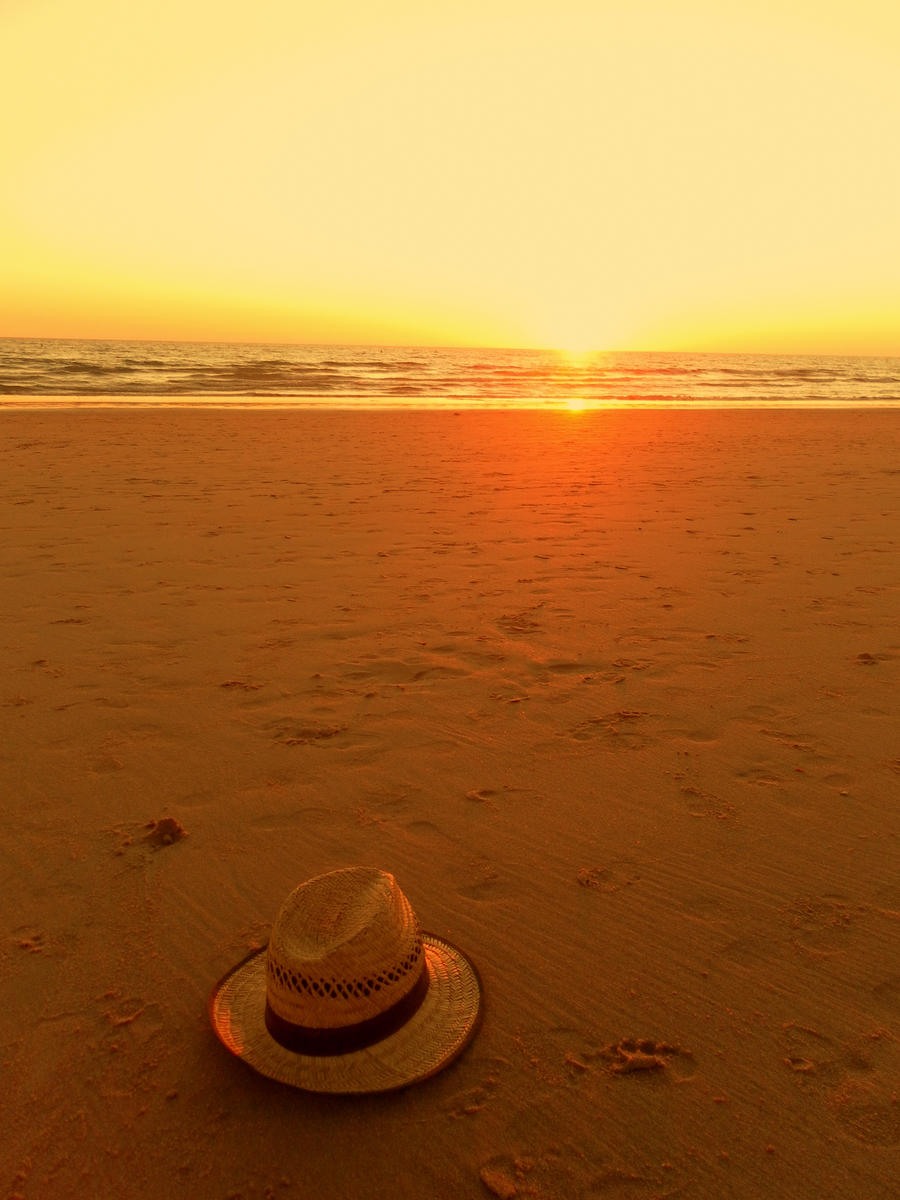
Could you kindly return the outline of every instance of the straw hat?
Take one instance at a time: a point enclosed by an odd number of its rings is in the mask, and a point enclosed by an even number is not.
[[[392,876],[375,868],[348,868],[321,875],[299,886],[288,896],[276,919],[268,946],[248,956],[218,982],[209,1000],[212,1027],[225,1046],[261,1074],[313,1092],[360,1093],[394,1090],[425,1079],[442,1069],[464,1050],[476,1032],[481,1010],[481,988],[477,971],[460,950],[439,937],[420,931],[412,908]]]

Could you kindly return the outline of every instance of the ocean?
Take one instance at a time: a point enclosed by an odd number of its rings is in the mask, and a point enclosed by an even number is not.
[[[767,407],[900,407],[900,357],[745,355],[702,353],[616,352],[577,355],[545,350],[111,341],[0,338],[0,404],[1,408],[194,406],[213,407],[413,407],[488,408],[693,407],[718,408]]]

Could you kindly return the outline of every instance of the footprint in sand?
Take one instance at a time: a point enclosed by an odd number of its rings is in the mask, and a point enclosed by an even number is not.
[[[877,1001],[889,1012],[900,1016],[900,975],[894,975],[884,980],[873,988],[872,992]]]
[[[245,823],[249,828],[258,829],[264,832],[271,832],[287,829],[306,829],[333,820],[334,810],[324,807],[309,806],[280,812],[264,813],[250,819]]]
[[[805,1026],[790,1024],[784,1027],[785,1065],[796,1074],[798,1085],[824,1102],[846,1134],[870,1146],[892,1146],[900,1143],[900,1106],[897,1102],[893,1082],[896,1077],[896,1044],[894,1038],[881,1030],[846,1043]],[[882,1070],[877,1069],[880,1058]]]
[[[476,803],[488,803],[498,794],[496,790],[489,788],[485,788],[470,791],[466,793],[466,799]]]
[[[893,1049],[894,1041],[882,1031],[845,1041],[797,1023],[783,1025],[784,1064],[798,1076],[798,1082],[805,1087],[832,1089],[839,1084],[846,1088],[848,1081],[860,1084],[874,1075],[877,1059]]]
[[[344,733],[348,729],[346,725],[327,724],[313,720],[299,721],[288,718],[270,723],[268,727],[272,732],[272,740],[279,744],[291,747],[297,746],[320,745]]]
[[[844,1074],[850,1064],[847,1048],[833,1039],[810,1028],[796,1024],[787,1024],[783,1029],[784,1063],[806,1085],[834,1085]],[[856,1069],[866,1069],[868,1065],[860,1060],[853,1060]]]
[[[745,768],[737,769],[734,773],[737,778],[745,781],[750,784],[766,788],[782,788],[787,782],[774,766],[752,766]]]
[[[45,947],[43,933],[29,926],[21,926],[14,931],[12,940],[19,949],[29,953],[42,953]]]
[[[821,896],[801,897],[793,902],[786,914],[794,944],[804,949],[819,953],[835,953],[845,949],[852,935],[852,927],[860,914],[860,910],[851,906],[846,897],[835,894],[826,894]]]
[[[256,691],[262,688],[263,684],[250,682],[251,681],[233,679],[222,682],[219,686],[224,689],[228,689],[249,692]]]
[[[646,1078],[663,1076],[672,1082],[684,1082],[693,1078],[696,1070],[693,1054],[678,1044],[655,1038],[626,1037],[615,1042],[599,1046],[575,1029],[561,1027],[542,1031],[540,1036],[520,1037],[515,1039],[531,1070],[536,1070],[544,1081],[556,1084],[581,1080],[589,1076],[599,1067],[601,1071],[615,1076],[636,1074]]]
[[[894,1102],[886,1103],[873,1103],[860,1098],[844,1100],[837,1099],[833,1101],[837,1119],[846,1133],[869,1146],[892,1146],[900,1144],[900,1105]]]
[[[550,660],[541,665],[543,669],[552,674],[564,676],[575,675],[580,675],[586,680],[590,680],[593,672],[599,668],[597,663],[587,663],[571,660]]]
[[[497,1155],[484,1164],[479,1173],[480,1181],[489,1194],[503,1200],[512,1200],[521,1195],[535,1194],[528,1177],[532,1173],[534,1160],[530,1156],[518,1158],[508,1155]]]
[[[500,1068],[509,1065],[505,1059],[497,1058],[490,1061],[485,1077],[479,1085],[455,1094],[443,1107],[450,1116],[457,1118],[474,1116],[483,1110],[493,1100],[499,1081]]]
[[[159,1006],[137,997],[124,997],[112,988],[96,998],[98,1007],[95,1030],[90,1036],[96,1037],[96,1045],[105,1052],[102,1056],[102,1072],[95,1082],[101,1096],[119,1102],[121,1098],[132,1094],[136,1061],[142,1063],[142,1070],[146,1071],[145,1083],[150,1089],[153,1076],[164,1064],[170,1053],[167,1042],[166,1025]]]
[[[498,618],[496,623],[503,632],[512,635],[531,633],[540,629],[541,625],[533,619],[532,615],[541,608],[543,604],[538,604],[533,607],[517,613],[504,614]]]
[[[560,1147],[551,1146],[538,1153],[531,1149],[525,1154],[508,1153],[495,1155],[485,1162],[479,1172],[480,1181],[487,1194],[500,1200],[514,1200],[518,1197],[565,1196],[581,1195],[587,1180],[576,1176],[583,1176],[587,1166],[583,1155],[568,1153],[565,1159]]]
[[[690,785],[681,788],[681,792],[689,815],[699,818],[713,818],[724,820],[734,815],[735,809],[733,805],[717,796]]]
[[[157,851],[172,845],[188,836],[187,831],[177,818],[168,816],[156,820],[152,820],[141,826],[119,824],[105,831],[115,835],[119,841],[114,853],[120,856],[133,849],[138,850],[141,845]],[[139,837],[137,830],[142,830]]]
[[[539,1152],[498,1154],[486,1161],[479,1171],[479,1178],[487,1195],[505,1200],[528,1197],[568,1197],[601,1195],[606,1200],[658,1200],[664,1196],[681,1195],[684,1189],[673,1175],[657,1176],[632,1169],[626,1160],[616,1165],[598,1162],[571,1145],[553,1145]]]
[[[640,879],[640,874],[635,865],[625,860],[617,860],[606,866],[582,867],[577,871],[576,880],[580,886],[603,893],[613,893],[633,884]]]
[[[625,1075],[637,1072],[649,1074],[668,1072],[672,1078],[680,1081],[693,1077],[693,1070],[688,1076],[683,1073],[684,1063],[693,1061],[693,1055],[678,1045],[649,1038],[639,1039],[627,1038],[615,1043],[609,1044],[600,1051],[600,1057],[609,1064],[610,1074]]]
[[[430,821],[422,819],[419,819],[408,822],[404,827],[406,832],[415,836],[420,837],[432,838],[437,837],[446,837],[442,830],[434,823]]]
[[[639,749],[646,745],[649,740],[640,729],[639,722],[649,714],[641,710],[624,709],[586,720],[566,733],[558,735],[583,742],[601,739],[606,743],[617,748],[626,748]]]
[[[504,882],[496,875],[491,873],[481,880],[469,885],[457,889],[459,895],[467,899],[480,902],[492,902],[506,899],[513,894],[514,888],[509,884]]]
[[[877,889],[875,893],[876,911],[896,919],[900,916],[900,884],[893,883]]]
[[[96,774],[104,774],[113,772],[124,769],[124,761],[110,754],[100,754],[92,762],[89,769]]]
[[[774,952],[773,945],[768,939],[761,937],[746,936],[737,938],[727,943],[720,951],[720,956],[728,961],[743,966],[755,969],[770,961]]]
[[[833,772],[822,777],[822,783],[831,787],[839,789],[842,794],[847,794],[847,790],[853,782],[853,778],[850,774],[843,772]]]

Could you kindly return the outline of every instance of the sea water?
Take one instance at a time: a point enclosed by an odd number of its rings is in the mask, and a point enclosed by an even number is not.
[[[0,338],[0,407],[97,406],[128,407],[154,405],[277,407],[281,406],[466,408],[715,407],[900,407],[900,357],[863,357],[634,352],[572,354],[546,350],[69,340]]]

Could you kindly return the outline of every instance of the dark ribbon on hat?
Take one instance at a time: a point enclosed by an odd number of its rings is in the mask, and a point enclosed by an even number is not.
[[[423,960],[421,972],[413,987],[398,1001],[383,1012],[373,1017],[351,1025],[332,1028],[316,1028],[296,1024],[283,1018],[273,1011],[267,1001],[265,1012],[265,1024],[272,1037],[287,1050],[311,1056],[334,1056],[352,1053],[381,1041],[402,1028],[421,1007],[429,988],[429,973]]]

